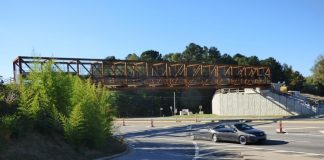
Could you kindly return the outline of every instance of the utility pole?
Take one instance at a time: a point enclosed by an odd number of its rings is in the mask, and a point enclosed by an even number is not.
[[[174,104],[173,108],[174,106],[173,110],[174,116],[176,113],[176,105],[175,94],[175,90],[174,92]]]

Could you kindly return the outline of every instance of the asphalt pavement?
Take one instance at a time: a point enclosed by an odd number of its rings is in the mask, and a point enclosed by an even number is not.
[[[123,136],[128,143],[130,150],[128,153],[114,159],[117,160],[172,160],[176,159],[183,160],[224,159],[262,159],[266,160],[279,159],[288,159],[303,160],[324,159],[324,121],[283,121],[283,129],[287,132],[286,134],[276,133],[278,126],[277,122],[267,121],[250,122],[251,126],[252,124],[255,128],[263,130],[267,133],[268,139],[265,143],[258,144],[242,145],[234,143],[219,142],[215,143],[210,141],[194,140],[190,139],[190,133],[194,130],[215,125],[215,123],[187,121],[188,122],[162,121],[154,121],[152,128],[151,121],[126,121],[124,127],[122,121],[115,122],[116,130],[116,134]]]

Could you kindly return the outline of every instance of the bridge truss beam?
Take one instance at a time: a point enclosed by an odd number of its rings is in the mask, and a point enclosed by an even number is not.
[[[50,60],[53,62],[53,68],[58,71],[78,75],[82,77],[89,78],[96,83],[100,82],[104,85],[110,88],[150,87],[196,87],[219,88],[234,88],[257,87],[269,87],[271,82],[271,72],[269,67],[261,66],[248,66],[232,65],[210,64],[184,63],[156,62],[134,61],[97,59],[77,58],[40,57],[34,57],[18,56],[13,62],[14,78],[16,82],[18,75],[27,76],[32,69],[38,64],[41,68],[43,64]]]

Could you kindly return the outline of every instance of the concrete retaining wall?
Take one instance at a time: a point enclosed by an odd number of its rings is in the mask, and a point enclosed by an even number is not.
[[[215,114],[225,116],[279,116],[302,115],[308,115],[323,114],[324,110],[321,108],[312,106],[303,101],[299,99],[288,96],[280,95],[272,92],[268,90],[257,91],[249,89],[244,92],[215,93],[212,102],[212,113]]]

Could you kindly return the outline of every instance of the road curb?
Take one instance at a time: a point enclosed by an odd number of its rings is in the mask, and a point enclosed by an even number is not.
[[[119,157],[129,154],[131,151],[131,150],[130,146],[128,142],[124,143],[126,144],[126,150],[124,152],[109,156],[97,158],[93,160],[109,160]]]
[[[284,120],[281,122],[290,123],[308,123],[315,124],[313,123],[317,124],[320,123],[324,123],[324,121],[300,121],[296,120],[298,121],[292,121]]]
[[[247,118],[245,119],[241,118],[233,119],[219,119],[203,118],[199,118],[199,122],[213,122],[230,121],[234,121],[257,122],[276,122],[280,120],[284,121],[282,122],[293,123],[324,123],[324,120],[320,119],[307,119],[309,120],[301,119],[295,119],[277,118],[272,118],[258,119],[260,118],[252,119]],[[186,118],[181,119],[179,118],[180,119],[156,119],[153,121],[158,122],[176,122],[178,123],[185,122],[195,122],[195,119],[189,118],[186,119]],[[149,119],[125,119],[128,123],[142,122],[146,122],[151,120]],[[118,119],[114,121],[117,122],[123,121],[122,120]],[[178,122],[176,121],[178,120]]]

